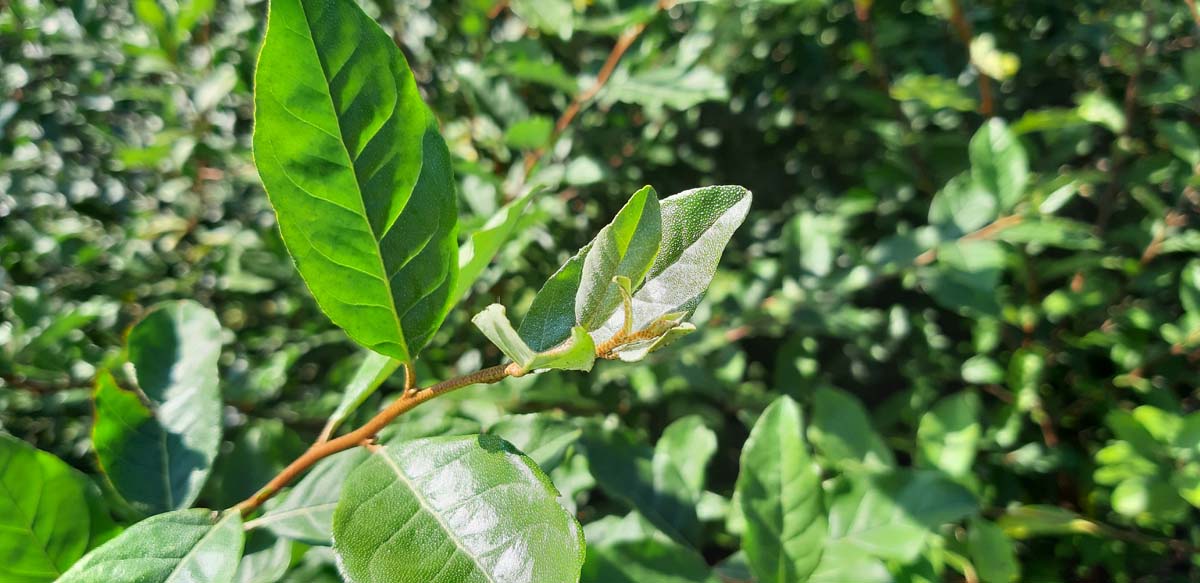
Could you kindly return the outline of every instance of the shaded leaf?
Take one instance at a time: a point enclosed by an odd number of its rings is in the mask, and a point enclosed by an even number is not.
[[[961,478],[969,475],[976,455],[982,432],[979,420],[981,405],[978,395],[965,391],[944,398],[937,402],[932,409],[921,417],[917,435],[917,459],[919,464],[937,468],[954,477]]]
[[[869,416],[859,400],[853,395],[839,389],[824,387],[814,392],[812,420],[808,430],[808,436],[815,448],[836,464],[852,467],[861,467],[873,470],[880,470],[895,466],[895,461],[891,450],[885,445],[881,436],[874,430]]]
[[[98,372],[94,394],[96,414],[92,437],[101,467],[119,495],[144,514],[187,508],[198,496],[210,472],[221,441],[221,405],[217,379],[221,326],[212,312],[193,301],[162,304],[151,311],[131,329],[127,337],[128,352],[140,393],[120,388],[109,371]]]
[[[481,228],[470,235],[460,248],[458,257],[459,273],[455,291],[452,297],[454,303],[463,298],[478,279],[488,265],[513,234],[525,210],[533,199],[534,190],[530,190],[507,204],[489,218]]]

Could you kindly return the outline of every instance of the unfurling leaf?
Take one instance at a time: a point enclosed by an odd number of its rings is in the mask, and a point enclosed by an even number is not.
[[[455,291],[458,266],[456,197],[449,153],[428,107],[422,102],[409,66],[392,39],[351,0],[273,0],[256,79],[254,151],[259,171],[277,215],[282,236],[306,284],[326,314],[361,345],[398,360],[411,362],[444,320]]]
[[[697,306],[713,276],[724,248],[743,220],[751,202],[751,192],[737,186],[711,186],[684,192],[658,202],[652,188],[643,188],[594,239],[551,276],[536,297],[519,329],[520,338],[536,353],[565,343],[578,326],[591,336],[602,356],[634,361],[694,329],[684,321]]]
[[[592,339],[581,326],[574,327],[570,338],[559,345],[546,351],[536,352],[528,346],[513,327],[507,318],[504,307],[498,304],[493,304],[473,317],[472,321],[484,334],[494,344],[520,367],[520,374],[541,369],[590,370],[595,360],[595,346]]]

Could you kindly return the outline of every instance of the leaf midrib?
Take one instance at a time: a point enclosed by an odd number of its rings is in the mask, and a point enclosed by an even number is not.
[[[358,181],[354,159],[346,145],[341,121],[329,87],[331,80],[326,64],[316,46],[316,42],[313,36],[313,23],[302,0],[296,1],[308,27],[308,36],[309,44],[320,67],[325,84],[324,93],[329,101],[330,111],[341,136],[337,141],[346,157],[349,171],[354,175],[354,183],[361,212],[360,216],[374,242],[376,252],[374,255],[378,262],[383,283],[386,289],[389,312],[393,315],[393,319],[400,347],[403,351],[408,362],[412,359],[399,315],[396,309],[394,293],[391,282],[387,277],[387,270],[382,257],[381,238],[377,238],[368,217],[363,197],[362,186]],[[407,200],[396,216],[402,214],[407,206]],[[397,103],[402,98],[398,94]],[[391,114],[395,116],[395,108]]]

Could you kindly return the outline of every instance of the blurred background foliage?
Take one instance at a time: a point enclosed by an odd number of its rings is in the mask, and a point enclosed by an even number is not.
[[[875,543],[845,547],[845,571],[825,581],[1039,581],[1197,581],[1200,501],[1200,258],[1200,133],[1200,16],[1191,0],[1057,2],[1046,0],[723,0],[665,3],[638,0],[362,1],[404,51],[455,155],[464,232],[475,229],[529,185],[541,186],[510,243],[419,360],[422,383],[497,363],[501,357],[467,322],[493,300],[523,312],[542,281],[645,183],[667,194],[702,184],[739,183],[754,191],[754,205],[695,319],[700,331],[639,365],[603,362],[592,375],[549,373],[463,391],[400,422],[412,435],[478,431],[531,418],[585,428],[587,436],[554,459],[553,477],[586,526],[590,545],[585,581],[749,581],[738,547],[738,512],[728,502],[749,428],[767,403],[783,393],[802,402],[829,499],[868,504],[855,479],[874,463],[937,470],[938,481],[922,484],[927,472],[873,485],[906,515],[916,506],[966,504],[936,520],[877,529]],[[123,331],[154,301],[192,297],[216,310],[225,332],[222,366],[226,443],[202,505],[224,507],[251,493],[314,439],[363,355],[319,311],[287,258],[251,159],[253,70],[267,3],[254,0],[0,0],[0,427],[92,474],[90,386],[96,369],[120,360]],[[649,515],[664,486],[637,471],[661,458],[699,458],[702,490],[695,493],[694,551],[617,520],[633,507]],[[337,581],[327,548],[250,539],[267,580]],[[368,414],[403,384],[394,377],[363,411]],[[919,552],[894,552],[900,542],[916,538]]]

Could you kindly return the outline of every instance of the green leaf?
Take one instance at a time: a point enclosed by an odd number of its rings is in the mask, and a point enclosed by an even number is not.
[[[487,433],[496,435],[512,444],[536,462],[541,469],[548,474],[558,467],[566,456],[568,451],[578,440],[583,431],[560,416],[549,413],[534,413],[521,415],[510,415],[500,419],[488,429]]]
[[[663,220],[657,195],[652,187],[646,186],[634,194],[613,220],[598,233],[584,259],[581,278],[575,301],[575,321],[589,332],[596,329],[616,311],[621,302],[621,292],[616,277],[627,278],[632,290],[640,285],[658,254],[663,235]]]
[[[221,327],[214,313],[194,302],[185,301],[158,305],[127,333],[128,359],[134,368],[138,392],[121,389],[109,371],[98,372],[94,396],[96,413],[92,437],[101,468],[119,495],[141,512],[148,514],[186,508],[194,502],[209,474],[221,440],[221,406],[218,382]]]
[[[944,244],[938,247],[937,264],[930,270],[926,270],[922,275],[926,288],[935,301],[945,307],[970,316],[998,316],[1002,308],[997,297],[1001,274],[1005,264],[1005,253],[998,243],[992,241],[972,240]]]
[[[444,583],[500,581],[550,583],[572,583],[578,580],[585,553],[581,527],[556,500],[558,493],[536,464],[503,440],[490,435],[421,439],[378,449],[348,477],[334,517],[334,546],[343,575],[351,582]]]
[[[504,135],[505,143],[510,147],[518,149],[533,149],[545,146],[549,141],[554,129],[554,121],[547,116],[534,116],[515,123],[506,129]]]
[[[606,85],[600,97],[604,103],[622,102],[650,108],[666,108],[683,111],[690,109],[706,101],[724,101],[729,99],[729,90],[723,77],[707,67],[697,66],[691,68],[669,67],[657,67],[632,74],[619,70]]]
[[[997,198],[969,174],[963,173],[951,179],[934,197],[931,203],[928,219],[931,224],[938,227],[950,238],[956,238],[974,231],[988,224],[997,217]]]
[[[334,412],[329,418],[323,431],[326,436],[332,435],[333,431],[343,422],[401,366],[401,362],[390,357],[370,351],[366,351],[361,362],[345,388],[341,400]]]
[[[921,417],[917,433],[917,464],[938,468],[957,479],[969,475],[974,462],[982,432],[979,420],[982,405],[976,393],[964,391],[941,399],[932,409]]]
[[[869,415],[859,400],[853,395],[839,389],[823,387],[813,393],[813,418],[808,430],[808,437],[816,449],[835,464],[849,468],[865,468],[871,470],[880,470],[896,466],[893,454],[873,427]]]
[[[478,279],[488,265],[513,234],[524,212],[533,198],[534,190],[530,190],[507,204],[490,217],[486,223],[477,231],[471,234],[467,241],[460,246],[458,258],[459,274],[455,291],[452,297],[452,304],[463,298]]]
[[[130,527],[117,537],[88,554],[59,579],[57,583],[109,583],[121,581],[135,581],[139,583],[175,583],[182,582],[229,583],[233,581],[243,546],[242,522],[238,512],[232,511],[218,517],[217,512],[201,509],[170,512],[150,517]]]
[[[1082,534],[1098,535],[1102,529],[1097,524],[1071,511],[1056,506],[1044,505],[1021,505],[1007,509],[1004,515],[999,518],[997,524],[1008,536],[1019,539],[1049,535]]]
[[[629,432],[619,430],[605,431],[594,428],[585,432],[581,442],[590,470],[600,488],[611,497],[624,503],[636,510],[658,529],[682,545],[695,546],[700,543],[700,524],[696,509],[699,499],[688,486],[683,471],[668,471],[669,460],[655,461],[659,455],[640,442]]]
[[[989,521],[979,518],[975,518],[970,521],[968,536],[968,550],[981,581],[992,583],[1005,583],[1019,579],[1020,567],[1013,543],[999,526]]]
[[[393,40],[351,0],[273,0],[256,76],[254,153],[259,172],[277,214],[282,236],[305,282],[326,314],[361,345],[401,361],[411,361],[442,323],[450,306],[457,275],[457,209],[449,153],[428,107],[422,102],[409,67]]]
[[[829,541],[847,544],[879,558],[910,562],[917,557],[934,531],[946,523],[958,520],[977,509],[977,503],[972,494],[943,474],[935,471],[915,471],[904,469],[880,475],[842,480],[831,493],[828,516],[829,526]]]
[[[334,512],[347,476],[368,457],[367,452],[359,447],[351,450],[338,453],[320,461],[284,497],[282,503],[270,509],[261,517],[247,523],[247,527],[263,527],[280,536],[314,545],[330,545]]]
[[[1023,146],[1002,119],[992,118],[979,129],[970,141],[969,148],[972,178],[996,197],[998,213],[1007,213],[1022,199],[1029,178],[1028,158]]]
[[[691,496],[697,503],[704,492],[706,467],[717,449],[717,438],[715,433],[705,425],[702,418],[696,414],[679,419],[667,426],[655,446],[652,464],[655,475],[676,474]],[[660,482],[667,482],[667,478],[655,478]]]
[[[539,30],[556,35],[565,40],[570,39],[573,33],[573,21],[575,10],[570,0],[513,0],[510,4],[512,11],[530,26]]]
[[[806,581],[817,567],[828,532],[818,468],[809,455],[805,441],[803,417],[798,404],[786,395],[774,401],[763,413],[755,424],[744,447],[734,495],[746,520],[743,544],[751,569],[762,583],[792,583]]]
[[[541,369],[590,370],[595,360],[595,343],[582,326],[573,327],[571,337],[561,344],[545,351],[536,352],[528,346],[513,327],[507,318],[505,308],[499,304],[492,304],[472,318],[472,321],[489,340],[522,369],[521,374]]]
[[[684,319],[696,308],[712,280],[725,247],[746,216],[752,200],[751,192],[739,186],[711,186],[686,191],[664,199],[661,204],[662,228],[662,242],[659,252],[640,287],[636,287],[632,297],[633,331],[639,331],[682,313]],[[618,309],[592,336],[599,341],[610,339],[624,325],[624,314]]]
[[[246,537],[244,554],[239,562],[236,574],[234,578],[234,583],[274,583],[282,579],[291,563],[292,553],[292,542],[286,538],[278,537],[266,530],[254,530]]]
[[[806,583],[891,583],[893,579],[884,562],[859,548],[843,541],[828,541],[823,549],[820,561]]]
[[[0,580],[15,583],[53,582],[87,551],[115,534],[116,527],[106,509],[99,489],[84,475],[57,458],[7,434],[0,433],[0,555]]]
[[[590,524],[585,530],[589,544],[580,582],[585,583],[717,583],[709,567],[696,551],[673,540],[654,528],[637,513],[631,513],[622,519],[610,516]]]

